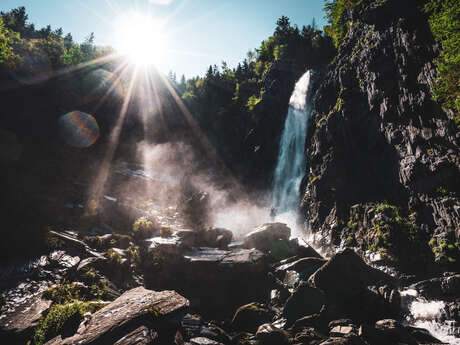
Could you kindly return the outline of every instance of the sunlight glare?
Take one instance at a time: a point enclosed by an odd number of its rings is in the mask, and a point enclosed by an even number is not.
[[[131,62],[137,65],[155,65],[161,62],[165,55],[166,43],[161,23],[150,17],[137,12],[132,12],[128,14],[120,16],[116,22],[115,32],[118,52],[128,57]]]

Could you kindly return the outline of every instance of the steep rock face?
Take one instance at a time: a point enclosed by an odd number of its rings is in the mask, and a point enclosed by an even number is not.
[[[241,147],[242,155],[238,156],[237,161],[232,163],[241,165],[239,170],[245,180],[255,183],[257,187],[261,187],[265,188],[270,185],[272,178],[272,174],[276,164],[280,139],[286,117],[290,97],[295,84],[305,71],[305,67],[300,65],[294,61],[279,60],[274,62],[264,78],[263,83],[264,92],[261,101],[256,106],[246,135],[241,143]]]
[[[451,262],[458,259],[458,245],[460,234],[459,180],[459,136],[452,121],[453,113],[442,109],[431,98],[430,90],[436,77],[436,70],[432,62],[439,50],[432,38],[426,19],[414,4],[394,0],[382,1],[365,0],[350,12],[351,25],[346,37],[315,95],[314,104],[316,111],[312,119],[307,140],[307,175],[303,184],[302,208],[306,221],[306,229],[318,233],[323,243],[359,246],[364,250],[369,249],[398,257],[401,249],[389,242],[406,240],[417,245],[410,247],[416,251],[417,261],[433,262],[433,260]],[[387,209],[392,209],[394,221],[390,227],[382,221],[377,221]],[[390,248],[388,253],[384,247]]]

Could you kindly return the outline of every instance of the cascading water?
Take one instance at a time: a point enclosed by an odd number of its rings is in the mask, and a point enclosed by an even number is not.
[[[272,207],[276,208],[276,213],[279,214],[296,211],[299,204],[299,192],[300,184],[305,172],[305,145],[308,120],[311,113],[310,88],[312,71],[307,71],[297,82],[290,99],[289,108],[280,142],[280,146],[277,165],[276,167],[272,195]]]

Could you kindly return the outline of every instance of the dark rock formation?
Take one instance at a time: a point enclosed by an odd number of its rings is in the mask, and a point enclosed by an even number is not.
[[[458,261],[458,248],[450,253],[441,253],[442,249],[459,242],[460,217],[459,210],[459,136],[453,121],[453,114],[440,108],[431,98],[430,90],[436,77],[436,71],[433,61],[438,52],[426,19],[415,2],[364,0],[350,12],[351,25],[337,56],[324,76],[314,99],[315,112],[311,120],[307,141],[307,176],[304,181],[302,208],[308,230],[315,232],[324,244],[359,246],[364,250],[375,251],[382,247],[382,253],[395,257],[399,265],[413,268],[418,263]],[[404,241],[405,250],[401,250],[393,243],[382,243],[393,236],[391,231],[378,230],[377,224],[365,223],[364,215],[367,209],[381,203],[391,204],[400,209],[400,218],[412,228],[393,242]],[[352,205],[362,205],[361,212],[352,213]],[[370,233],[376,234],[371,242],[363,238]]]
[[[134,344],[136,343],[126,342],[128,337],[134,339],[139,332],[144,337],[154,339],[158,336],[154,334],[156,330],[161,331],[159,336],[163,338],[163,342],[167,339],[173,340],[180,321],[188,307],[189,303],[188,300],[173,291],[165,291],[157,292],[138,287],[127,292],[122,295],[112,303],[93,314],[88,324],[81,329],[79,329],[77,334],[64,339],[60,336],[48,342],[47,345],[62,344],[106,344],[120,342],[120,344]],[[144,331],[147,331],[147,335],[144,335]]]

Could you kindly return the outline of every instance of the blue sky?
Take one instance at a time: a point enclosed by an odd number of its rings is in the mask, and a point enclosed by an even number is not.
[[[272,34],[276,25],[276,20],[282,15],[288,16],[293,24],[304,25],[310,24],[314,16],[319,29],[325,24],[324,15],[322,11],[324,0],[319,0],[0,0],[0,10],[6,11],[19,6],[25,6],[29,16],[29,21],[40,27],[50,24],[54,28],[62,27],[65,33],[71,32],[75,40],[81,41],[91,32],[95,32],[96,44],[116,46],[117,42],[114,33],[114,19],[122,13],[135,10],[159,20],[168,19],[164,30],[168,45],[164,60],[158,66],[164,73],[171,69],[179,75],[184,74],[188,77],[204,74],[210,64],[220,65],[224,59],[232,68],[246,56],[248,50],[258,47],[261,41]]]

